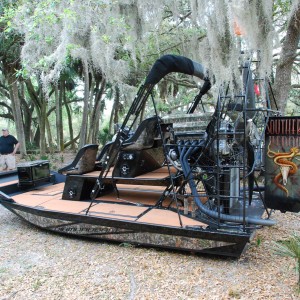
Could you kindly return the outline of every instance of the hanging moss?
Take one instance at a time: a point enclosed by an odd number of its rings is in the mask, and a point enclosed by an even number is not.
[[[179,1],[163,0],[121,0],[117,1],[81,0],[58,0],[54,1],[46,0],[38,1],[26,0],[19,8],[15,19],[15,23],[18,29],[25,37],[25,43],[22,50],[22,61],[29,73],[39,72],[45,86],[58,79],[61,72],[67,65],[69,60],[80,60],[90,68],[94,68],[101,71],[106,76],[107,81],[124,83],[130,69],[129,60],[134,68],[138,67],[136,59],[141,63],[145,61],[155,61],[159,56],[168,52],[187,56],[204,64],[215,77],[217,82],[216,86],[225,80],[229,82],[235,82],[239,79],[240,53],[241,38],[248,51],[261,49],[261,74],[269,73],[271,67],[273,34],[272,21],[272,0],[222,0],[183,0]],[[236,22],[240,27],[243,33],[242,37],[235,34]],[[149,49],[153,50],[149,58]]]

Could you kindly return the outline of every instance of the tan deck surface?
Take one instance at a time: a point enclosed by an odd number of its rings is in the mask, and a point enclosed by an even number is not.
[[[117,186],[120,191],[125,190],[137,191],[144,192],[150,191],[154,193],[162,193],[165,189],[167,187],[163,186],[155,186],[137,185],[121,184],[117,184]]]
[[[179,217],[177,213],[166,209],[161,209],[155,208],[149,209],[149,207],[144,205],[152,205],[156,204],[165,188],[160,186],[146,186],[134,185],[118,184],[119,194],[119,198],[117,198],[116,192],[96,198],[103,203],[95,202],[90,209],[88,215],[95,217],[111,219],[115,219],[134,222],[154,224],[159,225],[180,227]],[[22,205],[53,211],[75,214],[85,214],[90,202],[88,201],[82,201],[62,200],[62,195],[64,183],[53,185],[33,190],[13,197],[16,202]],[[202,223],[189,218],[185,216],[181,216],[183,226],[207,226]],[[157,177],[158,174],[162,174],[162,176],[166,176],[165,168],[162,172],[157,170],[144,175],[148,179],[150,175]],[[166,199],[163,203],[165,207],[169,205],[172,200]],[[99,172],[91,172],[86,176],[91,176],[92,173],[99,174]],[[175,203],[172,203],[172,207],[175,207]],[[109,203],[110,201],[119,203]]]
[[[138,222],[148,223],[160,225],[171,226],[180,226],[179,217],[177,213],[172,211],[159,209],[153,209],[139,219]],[[184,216],[181,216],[181,221],[182,219],[183,226],[203,226],[204,224]]]
[[[54,199],[50,199],[52,200],[48,201],[36,206],[36,207],[40,209],[44,209],[53,211],[57,211],[67,213],[73,213],[77,214],[84,213],[89,206],[90,202],[76,201],[68,200]]]
[[[36,190],[28,192],[25,193],[13,196],[13,199],[18,203],[22,205],[34,207],[42,204],[47,202],[51,200],[56,200],[61,199],[62,195],[62,189],[60,194],[52,195],[42,194],[38,194]]]
[[[16,180],[12,180],[8,182],[4,182],[0,184],[0,187],[9,185],[13,184],[18,183],[18,182],[17,178]]]
[[[32,191],[32,194],[36,195],[47,196],[54,196],[62,193],[64,187],[64,183],[61,183],[54,185],[40,188],[34,191]]]
[[[136,220],[138,216],[147,210],[147,207],[142,207],[129,205],[115,204],[103,203],[99,203],[91,208],[89,212],[89,215],[95,215],[100,217],[118,219],[134,221]]]
[[[96,198],[98,200],[106,201],[129,202],[133,202],[148,205],[152,205],[156,203],[159,199],[161,195],[162,194],[156,193],[152,193],[154,192],[149,191],[145,194],[141,194],[141,192],[139,191],[119,190],[119,198],[117,198],[116,192],[106,195]]]
[[[167,167],[165,166],[150,172],[137,176],[134,178],[143,179],[161,179],[165,178],[169,176],[169,172]],[[83,175],[83,176],[90,177],[99,177],[100,171],[95,171],[84,174]],[[111,178],[112,176],[112,171],[109,171],[107,174],[106,178]],[[176,173],[176,169],[172,167],[173,168],[170,168],[171,173],[174,174]]]

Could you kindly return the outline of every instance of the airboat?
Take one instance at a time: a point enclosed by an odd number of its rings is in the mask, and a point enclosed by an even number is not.
[[[164,55],[155,62],[144,82],[139,89],[123,122],[118,128],[113,140],[105,144],[100,150],[97,144],[86,145],[79,150],[73,162],[56,172],[49,172],[49,161],[36,161],[19,164],[16,172],[0,176],[0,203],[10,211],[26,221],[43,229],[65,234],[145,247],[156,247],[205,254],[238,257],[243,253],[259,228],[276,224],[271,215],[273,210],[300,212],[300,198],[298,168],[300,133],[300,117],[281,117],[277,111],[270,108],[270,86],[266,78],[260,78],[253,67],[253,59],[247,59],[241,66],[241,86],[233,94],[225,84],[220,89],[213,111],[206,111],[201,98],[211,89],[211,80],[203,65],[183,56]],[[191,103],[185,114],[159,116],[154,95],[155,85],[172,71],[201,78],[202,87]],[[144,118],[144,108],[152,107],[151,114]]]

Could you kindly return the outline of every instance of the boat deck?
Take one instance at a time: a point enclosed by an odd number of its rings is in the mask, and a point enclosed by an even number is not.
[[[171,183],[170,173],[175,184],[178,184],[179,180],[182,176],[176,176],[177,171],[174,167],[170,167],[164,166],[153,171],[137,176],[133,178],[129,177],[118,177],[112,175],[112,170],[110,170],[104,175],[102,179],[104,183],[114,181],[112,182],[119,183],[130,184],[141,185],[164,186],[172,184]],[[97,179],[100,175],[100,171],[93,171],[79,176]]]
[[[62,200],[62,194],[65,183],[58,184],[44,187],[13,196],[14,201],[18,204],[41,210],[50,211],[56,211],[66,213],[82,215],[86,215],[94,217],[128,221],[166,226],[181,227],[178,213],[174,211],[166,209],[166,207],[159,208],[151,206],[158,201],[164,188],[155,186],[153,187],[146,186],[118,185],[119,193],[119,198],[115,192],[101,197],[96,198],[96,201],[92,205],[88,213],[87,210],[90,205],[90,201],[84,201]],[[181,215],[182,226],[199,226],[206,228],[207,225],[203,223],[186,216]],[[171,201],[164,204],[169,205]],[[175,202],[171,205],[175,206]]]
[[[7,181],[1,182],[0,180],[0,188],[3,187],[7,186],[8,182]],[[18,179],[14,179],[16,180],[11,180],[10,179],[9,184],[17,184],[18,183]]]

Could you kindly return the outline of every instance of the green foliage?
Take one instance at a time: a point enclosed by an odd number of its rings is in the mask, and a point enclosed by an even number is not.
[[[4,1],[4,4],[0,4],[0,62],[4,58],[6,62],[13,63],[19,60],[21,47],[21,43],[23,42],[23,38],[18,31],[14,28],[13,19],[16,13],[16,6],[8,2],[6,7],[3,5],[8,1]]]
[[[109,133],[109,124],[107,124],[109,123],[105,124],[103,128],[100,130],[98,138],[101,145],[105,145],[106,143],[112,139],[113,136],[114,135]]]
[[[124,242],[125,243],[121,243],[119,246],[121,247],[128,248],[132,248],[136,247],[132,244]]]
[[[49,156],[47,155],[41,155],[40,158],[42,160],[49,160]]]
[[[274,3],[274,10],[275,12],[280,10],[281,12],[286,14],[290,12],[291,6],[291,0],[275,0]]]
[[[25,79],[29,78],[29,75],[27,69],[24,67],[20,68],[22,69],[16,70],[15,75],[18,78]]]
[[[4,31],[9,31],[13,28],[11,28],[12,24],[12,20],[15,16],[16,12],[16,5],[15,5],[10,1],[4,0],[0,5],[0,21],[1,23],[6,25],[6,27]]]
[[[228,293],[228,296],[231,298],[235,299],[239,299],[241,298],[241,294],[243,294],[238,290],[236,290],[231,288]]]
[[[37,279],[33,284],[32,287],[33,291],[35,291],[39,289],[42,285],[43,283],[41,279]]]
[[[298,273],[298,285],[300,289],[300,236],[296,234],[295,234],[287,240],[276,242],[275,254],[278,255],[292,258],[296,260],[296,270]]]
[[[167,112],[165,113],[169,112],[170,108],[170,106],[168,104],[161,101],[157,103],[157,110],[160,112]]]
[[[262,241],[262,237],[261,236],[257,236],[256,242],[256,246],[259,247],[261,245]]]
[[[25,157],[26,161],[33,161],[37,160],[37,153],[33,153],[35,154],[28,154],[26,158]]]
[[[38,150],[39,149],[38,145],[35,144],[37,143],[28,141],[26,143],[26,149],[30,151],[34,150]]]

